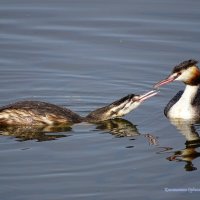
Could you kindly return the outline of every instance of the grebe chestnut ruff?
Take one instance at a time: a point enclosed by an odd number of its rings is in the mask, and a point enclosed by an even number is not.
[[[93,123],[103,121],[110,119],[122,117],[137,107],[145,100],[157,94],[158,92],[154,90],[141,95],[130,94],[112,103],[107,106],[97,109],[90,113],[86,117],[82,117],[68,109],[52,104],[44,102],[36,101],[22,101],[11,104],[6,106],[0,107],[0,125],[24,125],[28,126],[55,125],[59,125],[64,124],[62,125],[84,122],[89,122]]]
[[[167,105],[164,110],[164,114],[169,118],[176,118],[189,120],[192,119],[199,120],[200,118],[200,71],[197,65],[198,62],[195,60],[190,59],[190,60],[185,61],[174,67],[171,74],[165,79],[157,83],[154,87],[154,88],[158,88],[163,85],[167,84],[174,81],[182,81],[186,86],[184,91],[179,91],[170,101]]]

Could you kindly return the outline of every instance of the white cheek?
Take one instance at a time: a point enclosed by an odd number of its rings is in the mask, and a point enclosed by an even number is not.
[[[133,105],[132,103],[132,105],[129,109],[130,111],[138,107],[141,103],[142,102],[137,101],[136,103],[135,101]]]
[[[130,106],[131,102],[125,106],[123,109],[118,112],[118,116],[122,116],[127,114],[136,108],[142,103],[138,102],[135,102],[131,105]]]
[[[184,81],[185,81],[191,78],[192,78],[192,72],[191,74],[190,70],[186,71],[185,71],[175,80]]]

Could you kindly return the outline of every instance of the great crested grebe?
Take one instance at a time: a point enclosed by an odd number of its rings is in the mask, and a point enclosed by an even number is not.
[[[112,103],[107,106],[97,109],[90,113],[86,117],[82,117],[68,109],[52,104],[44,102],[36,101],[22,101],[11,104],[0,108],[0,125],[29,125],[27,126],[36,125],[57,125],[64,124],[62,125],[84,122],[89,122],[93,123],[103,121],[110,119],[121,117],[125,115],[137,107],[145,100],[157,94],[158,92],[154,90],[141,95],[130,94]]]
[[[157,83],[154,87],[154,88],[158,88],[161,86],[177,80],[178,81],[182,81],[186,86],[184,91],[180,91],[171,99],[167,105],[164,110],[164,114],[169,118],[177,118],[189,120],[190,119],[194,119],[199,120],[200,118],[200,71],[197,65],[198,62],[195,60],[190,59],[190,60],[185,61],[174,67],[171,74],[165,79]]]

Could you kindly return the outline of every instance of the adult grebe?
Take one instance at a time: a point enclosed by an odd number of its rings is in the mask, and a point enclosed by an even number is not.
[[[185,90],[183,91],[179,91],[170,101],[167,105],[164,110],[164,113],[167,117],[172,118],[191,119],[195,119],[199,120],[200,118],[200,71],[196,64],[199,63],[195,60],[187,60],[174,67],[174,68],[171,74],[165,79],[157,83],[154,87],[157,88],[161,86],[176,80],[181,81],[186,84]]]
[[[115,118],[121,117],[125,115],[137,107],[145,100],[157,94],[157,91],[153,90],[142,95],[130,94],[112,103],[107,106],[100,108],[92,112],[88,115],[86,117],[82,117],[68,109],[52,104],[44,102],[36,101],[23,101],[8,105],[0,108],[0,125],[29,125],[27,126],[36,125],[57,125],[64,124],[62,125],[84,122],[89,122],[93,123],[110,119]]]

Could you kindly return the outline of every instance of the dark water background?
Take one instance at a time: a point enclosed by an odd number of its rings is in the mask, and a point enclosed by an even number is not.
[[[149,0],[109,0],[105,1],[93,0],[31,0],[0,0],[0,106],[20,100],[31,99],[46,101],[67,107],[83,115],[94,109],[105,105],[124,96],[129,93],[140,93],[150,90],[153,84],[168,75],[174,65],[189,58],[199,59],[200,45],[200,1],[172,0],[167,1]],[[184,189],[193,188],[200,189],[199,174],[200,167],[198,155],[199,143],[192,144],[184,144],[193,136],[198,138],[194,129],[199,130],[199,126],[191,127],[185,123],[173,125],[163,116],[163,109],[168,100],[182,87],[181,83],[174,83],[163,88],[159,96],[148,100],[136,110],[125,117],[126,121],[116,121],[98,126],[84,123],[75,125],[58,133],[53,130],[47,134],[37,134],[33,133],[20,137],[21,129],[16,136],[14,129],[0,137],[0,199],[5,200],[32,200],[97,199],[170,199],[195,199],[199,198],[199,192],[168,192],[172,188]],[[145,134],[150,134],[158,138],[157,145],[150,145]],[[188,155],[175,157],[179,150]],[[132,137],[122,137],[124,132],[132,133]]]

